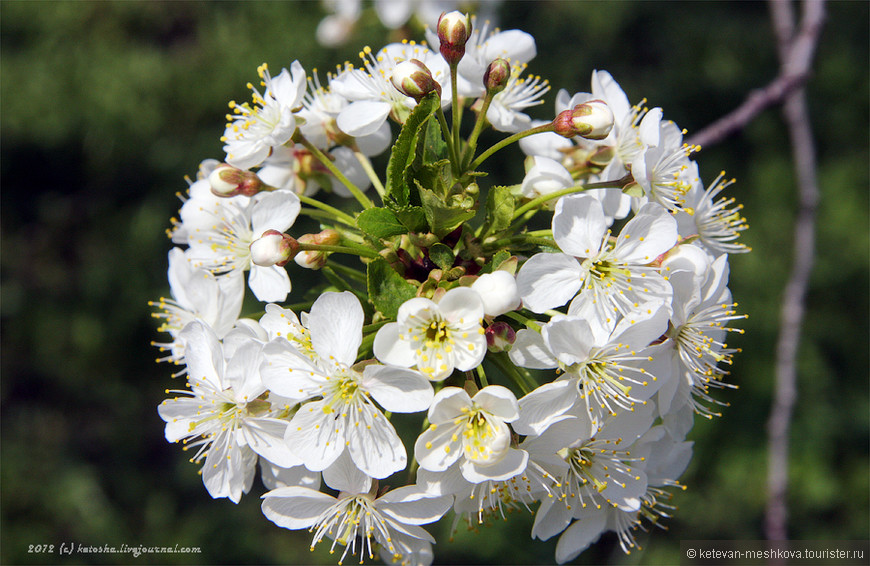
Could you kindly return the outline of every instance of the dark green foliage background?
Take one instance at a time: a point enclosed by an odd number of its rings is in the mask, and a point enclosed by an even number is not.
[[[167,387],[175,387],[169,366],[155,364],[149,341],[158,338],[146,301],[167,293],[165,231],[180,202],[174,196],[204,157],[219,157],[227,100],[247,98],[246,84],[264,60],[277,70],[298,58],[307,69],[331,70],[368,43],[377,50],[387,38],[369,9],[346,49],[322,49],[312,39],[322,8],[314,2],[3,2],[0,6],[0,69],[2,209],[2,384],[0,398],[2,501],[0,563],[335,563],[325,547],[308,553],[309,534],[283,531],[264,519],[258,508],[259,483],[240,505],[210,499],[184,453],[165,442],[156,409]],[[792,432],[789,533],[795,539],[868,539],[868,523],[868,161],[868,2],[832,2],[808,92],[819,157],[820,205],[817,260],[808,297],[799,360],[799,395]],[[732,258],[732,289],[742,311],[750,313],[732,374],[740,389],[718,396],[732,403],[720,419],[695,425],[695,457],[683,479],[688,488],[674,497],[679,509],[668,530],[639,538],[646,550],[624,557],[610,536],[578,559],[579,563],[677,564],[680,539],[762,539],[766,468],[765,425],[770,406],[780,300],[790,264],[795,187],[787,133],[778,110],[763,112],[745,131],[699,153],[702,177],[709,182],[723,169],[739,180],[729,192],[744,204],[751,227],[745,238],[755,252]],[[681,126],[695,132],[739,104],[750,90],[765,85],[777,72],[776,52],[764,2],[593,2],[504,2],[501,26],[520,28],[536,36],[539,55],[529,70],[572,92],[587,90],[592,69],[610,70],[634,103],[644,97]],[[528,514],[514,514],[509,520],[447,542],[448,518],[438,530],[437,563],[534,564],[552,562],[555,542],[530,541]],[[129,556],[104,554],[63,556],[28,553],[29,545],[66,543],[90,545],[196,546],[202,554]],[[492,162],[502,184],[520,179],[521,158]],[[295,271],[293,302],[312,281]],[[535,116],[552,116],[553,91]],[[485,135],[481,147],[498,138]]]

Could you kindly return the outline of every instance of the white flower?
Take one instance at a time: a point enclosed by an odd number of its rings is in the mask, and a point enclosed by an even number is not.
[[[331,80],[330,89],[352,102],[337,115],[337,126],[346,134],[357,137],[376,133],[390,116],[402,124],[410,112],[416,105],[416,101],[398,91],[390,81],[395,67],[402,61],[417,59],[431,71],[433,78],[442,86],[442,106],[450,103],[449,75],[446,63],[441,56],[425,46],[410,42],[390,44],[375,54],[367,46],[360,54],[365,70],[349,66],[339,75]]]
[[[660,126],[660,143],[656,146],[649,146],[643,149],[629,165],[635,182],[643,189],[644,195],[651,200],[660,204],[670,210],[678,210],[685,202],[685,195],[692,186],[692,177],[695,168],[691,166],[689,155],[698,148],[682,144],[682,133],[673,122],[662,122]]]
[[[312,549],[326,537],[333,538],[332,550],[338,544],[346,547],[337,563],[341,564],[348,554],[359,554],[360,564],[367,557],[373,559],[377,543],[381,545],[396,559],[422,552],[434,539],[420,526],[439,520],[449,508],[452,501],[450,497],[434,497],[413,486],[408,486],[389,491],[377,498],[372,491],[372,482],[344,458],[340,458],[324,475],[325,482],[340,493],[337,498],[306,487],[292,486],[272,490],[263,496],[262,510],[266,517],[277,525],[291,530],[308,529],[313,532]]]
[[[162,351],[171,350],[171,355],[160,360],[178,362],[183,356],[183,343],[175,338],[188,323],[200,319],[213,329],[219,338],[226,335],[238,318],[241,308],[244,295],[244,282],[241,276],[217,277],[205,270],[194,267],[184,251],[179,248],[173,248],[168,255],[168,277],[172,299],[161,297],[158,302],[150,302],[149,306],[155,306],[162,311],[151,315],[162,321],[158,331],[169,333],[173,339],[172,343],[155,344]]]
[[[238,206],[233,199],[223,199],[231,202],[220,203],[215,211],[211,213],[211,225],[190,235],[191,256],[196,265],[219,275],[250,270],[248,284],[259,301],[283,301],[291,288],[290,280],[284,268],[275,265],[264,267],[252,263],[250,244],[269,229],[283,232],[293,224],[301,208],[299,197],[287,191],[276,191],[271,193],[261,193],[252,198],[246,206]]]
[[[183,396],[164,401],[158,408],[160,416],[167,423],[165,433],[170,442],[184,441],[186,450],[198,446],[193,462],[205,461],[202,470],[203,482],[213,498],[227,497],[236,503],[251,486],[258,454],[268,460],[283,467],[298,465],[300,461],[287,449],[284,438],[287,421],[276,418],[278,412],[273,410],[257,371],[260,361],[260,344],[253,340],[236,349],[229,360],[225,360],[222,347],[212,329],[200,322],[192,322],[178,336],[185,344],[185,353],[190,389],[172,391]]]
[[[552,222],[554,239],[564,253],[539,253],[528,260],[519,271],[516,279],[525,306],[535,312],[541,312],[571,302],[569,313],[592,312],[602,321],[627,313],[641,303],[657,299],[670,302],[671,288],[652,263],[675,244],[677,237],[676,222],[664,208],[654,203],[647,203],[623,228],[615,243],[611,243],[602,206],[598,200],[588,195],[572,195],[559,199]]]
[[[526,172],[521,185],[520,191],[524,197],[532,199],[574,186],[576,183],[571,174],[562,164],[555,160],[541,156],[533,156],[533,166]]]
[[[306,74],[299,61],[294,61],[291,66],[291,70],[284,69],[277,77],[271,77],[266,64],[261,65],[257,70],[265,89],[262,95],[250,82],[248,86],[252,91],[253,106],[247,102],[240,105],[233,102],[229,104],[235,115],[228,115],[228,123],[222,140],[225,144],[224,149],[227,154],[227,163],[242,169],[249,169],[262,163],[269,154],[272,148],[281,146],[290,141],[297,126],[294,111],[300,106],[306,87]]]
[[[460,287],[448,291],[437,304],[431,300],[423,298],[414,298],[407,301],[398,309],[397,322],[387,324],[378,331],[373,346],[375,356],[384,363],[402,367],[415,366],[431,380],[438,381],[447,377],[456,369],[464,371],[478,367],[486,353],[486,341],[482,324],[485,309],[479,295],[471,289]]]
[[[362,339],[363,311],[358,299],[350,292],[336,293],[329,292],[322,295],[315,301],[307,318],[312,347],[317,356],[315,360],[297,350],[291,341],[281,338],[272,341],[264,347],[264,362],[260,373],[270,390],[281,396],[301,403],[287,429],[286,440],[290,447],[310,470],[319,471],[331,465],[347,450],[356,466],[371,477],[383,478],[405,467],[407,459],[404,447],[394,428],[373,401],[392,412],[416,412],[428,409],[433,395],[431,386],[421,374],[407,369],[371,364],[362,367],[354,365]]]
[[[608,414],[612,415],[622,410],[632,410],[636,405],[644,403],[660,388],[669,375],[652,373],[645,366],[652,360],[647,347],[662,336],[667,329],[669,311],[662,303],[648,303],[629,313],[613,328],[592,318],[569,316],[556,316],[538,332],[526,329],[520,330],[509,354],[512,361],[519,366],[539,369],[556,368],[565,372],[559,379],[572,381],[576,387],[564,392],[565,396],[580,400],[595,423]],[[532,397],[526,403],[523,424],[528,420],[531,432],[535,432],[546,419],[547,405]],[[549,395],[544,395],[553,404],[549,410],[552,417],[558,416],[567,402],[564,398],[555,400]],[[538,395],[546,394],[548,390],[543,388]]]
[[[727,253],[743,253],[751,251],[750,247],[737,241],[741,232],[749,228],[746,219],[741,215],[742,205],[735,205],[735,198],[722,198],[715,200],[719,193],[732,184],[734,179],[725,180],[723,171],[705,191],[699,180],[688,193],[683,208],[676,216],[681,236],[686,237],[697,235],[703,245],[716,254]]]
[[[497,270],[491,273],[481,275],[472,285],[471,287],[479,296],[483,304],[485,315],[494,317],[516,309],[521,304],[515,278],[511,273],[503,270]]]
[[[446,387],[437,393],[428,412],[430,427],[420,435],[415,444],[415,454],[421,468],[431,471],[443,471],[459,460],[463,478],[472,483],[507,479],[519,473],[525,468],[528,456],[525,452],[511,447],[511,433],[507,424],[518,418],[518,405],[513,393],[501,386],[491,385],[482,389],[472,398],[462,389],[455,387]]]
[[[531,118],[522,111],[529,107],[544,103],[540,99],[550,88],[548,81],[536,76],[520,78],[527,65],[513,65],[510,78],[504,90],[495,95],[487,111],[486,117],[496,131],[505,132],[519,132],[530,128],[532,123]]]

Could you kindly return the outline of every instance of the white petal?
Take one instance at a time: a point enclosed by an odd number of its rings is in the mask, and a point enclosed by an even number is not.
[[[246,462],[249,458],[245,458],[243,451],[251,452],[250,448],[238,445],[231,431],[222,431],[213,440],[202,469],[203,482],[210,495],[214,498],[226,497],[238,504],[246,485],[248,472]],[[254,470],[255,461],[250,467],[251,475]]]
[[[366,474],[372,477],[381,479],[405,468],[407,461],[407,455],[403,444],[392,425],[379,410],[369,404],[361,405],[361,410],[356,419],[351,419],[346,433],[348,450],[355,465]]]
[[[516,420],[519,416],[519,408],[515,395],[508,389],[502,386],[496,385],[490,385],[480,390],[473,398],[472,401],[491,414],[508,423]]]
[[[575,558],[592,543],[598,539],[604,530],[606,521],[606,511],[602,510],[573,523],[564,533],[557,543],[555,556],[557,563],[562,564]]]
[[[349,135],[356,137],[369,135],[378,131],[387,118],[391,110],[390,103],[362,100],[353,102],[341,111],[337,118],[337,124],[340,129]]]
[[[178,398],[164,400],[158,407],[158,412],[161,418],[167,423],[165,429],[165,438],[170,442],[176,442],[190,435],[190,427],[193,422],[198,419],[197,415],[201,411],[202,399],[194,397],[176,397]]]
[[[248,284],[251,290],[259,301],[268,302],[283,302],[291,289],[291,285],[289,277],[285,269],[275,265],[267,267],[252,265],[248,280]]]
[[[524,263],[517,275],[517,285],[525,307],[537,313],[564,305],[575,296],[582,283],[581,277],[583,273],[579,262],[571,255],[556,253],[539,253],[532,257]]]
[[[523,472],[527,465],[528,459],[528,455],[527,451],[510,448],[502,459],[495,463],[485,466],[473,461],[467,460],[463,460],[460,465],[463,477],[473,483],[480,483],[484,481],[501,481],[506,480]]]
[[[348,452],[346,450],[335,462],[324,470],[322,474],[323,480],[328,486],[337,491],[355,494],[365,494],[371,489],[371,478],[363,472],[355,465]]]
[[[440,423],[449,422],[458,417],[463,415],[463,408],[471,408],[471,399],[463,389],[456,387],[445,387],[434,396],[428,415],[430,423]]]
[[[289,529],[303,529],[313,526],[321,515],[336,503],[336,499],[326,494],[304,487],[290,486],[276,489],[264,494],[261,508],[265,516],[277,525]]]
[[[622,229],[613,252],[614,256],[627,263],[645,264],[655,261],[658,256],[672,248],[676,244],[677,234],[677,223],[667,209],[656,203],[647,203],[638,212]]]
[[[289,467],[302,465],[302,461],[291,452],[285,440],[285,434],[288,425],[287,421],[266,417],[254,418],[248,417],[245,421],[241,431],[245,440],[250,448],[265,459],[281,467]]]
[[[262,193],[258,194],[251,210],[252,231],[255,237],[259,237],[264,231],[271,229],[283,232],[292,226],[301,208],[300,199],[296,194],[290,191],[281,190],[268,193]]]
[[[422,525],[437,521],[445,514],[452,504],[453,498],[449,496],[438,496],[434,497],[422,490],[417,486],[403,486],[386,493],[377,500],[378,509],[396,520],[409,525]]]
[[[391,322],[379,329],[375,337],[373,344],[373,350],[375,357],[383,363],[401,367],[410,367],[416,364],[416,359],[414,350],[408,341],[399,339],[400,327],[397,323]]]
[[[461,434],[460,426],[449,423],[444,424],[431,426],[419,436],[415,444],[415,456],[421,468],[436,472],[444,471],[457,461],[462,454],[460,434]],[[457,440],[452,439],[456,436]]]
[[[483,327],[477,326],[468,333],[468,337],[464,338],[460,335],[454,337],[455,344],[452,353],[454,367],[461,371],[468,371],[473,369],[480,365],[486,354],[487,350],[486,337],[479,330]]]
[[[222,390],[222,375],[224,367],[224,361],[222,357],[222,349],[217,337],[212,329],[198,320],[189,324],[179,333],[178,337],[185,345],[185,360],[192,383],[203,380],[208,381],[219,390]]]
[[[356,360],[358,350],[362,340],[362,328],[364,320],[364,315],[362,307],[358,299],[351,293],[346,291],[341,293],[331,292],[324,293],[313,303],[308,319],[308,327],[310,331],[312,344],[317,354],[326,359],[334,357],[337,361],[348,366],[352,365]]]
[[[482,319],[484,315],[483,304],[478,293],[467,287],[457,287],[447,292],[443,297],[438,304],[438,308],[443,316],[448,320],[452,322],[457,322],[461,324],[472,324]]]
[[[591,349],[595,346],[593,333],[589,323],[585,320],[573,317],[564,317],[552,321],[544,326],[541,334],[549,349],[559,360],[568,365],[572,365],[588,360]]]
[[[549,350],[540,332],[528,329],[521,329],[517,334],[516,340],[509,352],[509,356],[512,362],[517,366],[534,369],[550,369],[558,367],[558,361]]]
[[[332,413],[324,412],[325,401],[313,401],[302,405],[287,427],[286,440],[292,450],[303,462],[306,467],[313,471],[321,471],[330,465],[338,458],[345,447],[345,424],[342,418],[334,418]]]
[[[607,231],[606,221],[600,201],[592,196],[580,194],[562,197],[556,205],[552,221],[553,235],[554,239],[564,253],[577,257],[587,258],[594,255],[598,252]]]
[[[363,377],[362,386],[386,411],[405,413],[410,413],[428,410],[431,405],[434,395],[431,384],[423,375],[418,372],[407,369],[376,365],[365,366]]]
[[[540,506],[535,515],[535,519],[532,529],[532,537],[542,540],[547,540],[563,531],[567,526],[571,520],[571,514],[568,510],[564,501],[557,498],[544,497]]]
[[[296,350],[289,341],[283,338],[278,338],[264,345],[263,352],[263,361],[260,368],[260,374],[265,386],[275,394],[295,400],[303,400],[319,394],[320,387],[325,379],[321,374],[321,370],[308,358]]]
[[[281,487],[296,486],[307,487],[316,490],[320,489],[321,481],[321,474],[318,472],[312,472],[302,465],[286,468],[278,466],[266,460],[260,459],[261,478],[267,489],[273,490]]]
[[[520,435],[540,435],[551,424],[555,422],[573,405],[578,396],[573,380],[563,380],[545,384],[526,395],[518,401],[520,412],[520,418],[511,424],[513,430]]]
[[[665,304],[659,301],[641,304],[637,309],[627,314],[617,325],[612,334],[611,342],[619,342],[634,350],[640,350],[657,340],[667,331],[668,326],[669,312]]]

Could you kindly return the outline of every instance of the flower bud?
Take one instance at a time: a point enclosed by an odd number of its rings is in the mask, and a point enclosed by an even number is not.
[[[510,78],[511,74],[511,65],[506,59],[498,58],[490,63],[485,72],[483,80],[488,94],[493,95],[497,94],[505,89]]]
[[[451,65],[455,65],[461,60],[465,53],[465,47],[472,31],[472,23],[468,15],[458,11],[453,11],[448,13],[442,13],[438,21],[437,28],[437,32],[440,42],[440,51],[444,59]]]
[[[314,250],[303,250],[294,257],[294,261],[301,267],[314,270],[318,270],[325,266],[330,252]],[[340,239],[340,234],[336,231],[331,229],[327,229],[315,234],[305,234],[298,239],[299,243],[305,244],[326,245],[335,245],[339,243]]]
[[[227,164],[222,164],[217,167],[209,174],[208,179],[213,194],[220,197],[231,197],[239,195],[243,195],[249,197],[255,195],[263,189],[264,185],[257,175],[253,172],[240,169]]]
[[[407,96],[411,97],[419,102],[422,98],[431,92],[435,91],[441,94],[441,85],[435,80],[430,71],[422,62],[416,59],[411,59],[402,62],[395,66],[391,80],[395,88]]]
[[[509,351],[516,338],[516,332],[507,322],[497,321],[485,329],[485,334],[488,350],[494,353]]]
[[[509,273],[505,271],[496,271],[492,273],[482,275],[473,283],[471,288],[480,296],[484,307],[484,313],[489,316],[497,316],[515,309],[520,305],[520,298],[515,278]]]
[[[605,102],[601,100],[592,100],[576,106],[572,109],[561,112],[553,122],[555,133],[567,138],[578,136],[593,140],[600,140],[606,138],[614,124],[614,115]]]
[[[268,267],[274,265],[283,266],[297,254],[299,246],[297,241],[293,238],[276,230],[271,229],[264,232],[261,237],[254,241],[250,244],[251,260],[255,265]]]

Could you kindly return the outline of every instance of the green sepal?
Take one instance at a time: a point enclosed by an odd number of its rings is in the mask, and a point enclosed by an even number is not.
[[[404,302],[416,296],[417,287],[403,278],[383,259],[376,259],[368,264],[367,271],[367,287],[370,300],[376,309],[386,318],[395,319],[399,308]]]
[[[409,206],[393,211],[400,222],[407,228],[407,232],[415,233],[428,231],[428,225],[423,207],[418,206]]]
[[[622,192],[628,196],[633,197],[639,198],[644,196],[644,192],[643,187],[636,183],[630,183],[622,189]]]
[[[386,238],[397,235],[403,234],[409,231],[407,227],[402,223],[394,212],[385,208],[371,208],[361,212],[357,218],[357,226],[368,235],[376,239]]]

